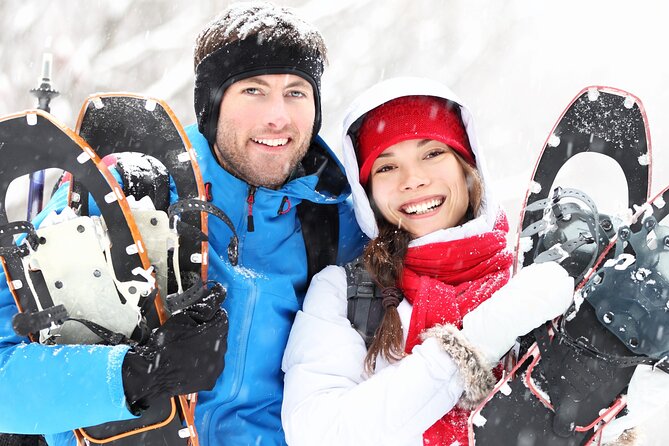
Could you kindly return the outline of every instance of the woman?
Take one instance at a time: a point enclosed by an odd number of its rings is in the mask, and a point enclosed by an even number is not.
[[[353,191],[356,218],[370,240],[363,257],[365,266],[382,292],[385,315],[369,349],[347,317],[347,282],[345,268],[330,266],[315,277],[305,299],[303,311],[297,314],[284,357],[285,385],[282,419],[290,446],[313,445],[466,445],[468,412],[487,395],[495,381],[490,371],[520,335],[565,311],[571,301],[573,281],[557,263],[528,266],[509,282],[512,255],[506,249],[507,219],[494,202],[481,153],[477,146],[470,113],[445,86],[425,79],[403,78],[384,81],[364,93],[353,105],[345,120],[344,163]]]

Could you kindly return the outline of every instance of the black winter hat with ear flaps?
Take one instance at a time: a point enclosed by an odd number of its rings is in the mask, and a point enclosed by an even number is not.
[[[249,38],[238,40],[225,45],[205,57],[196,68],[196,75],[194,97],[195,107],[199,131],[204,135],[212,148],[215,142],[221,100],[226,89],[235,82],[254,76],[269,74],[292,74],[302,77],[310,83],[314,91],[315,117],[312,138],[316,136],[321,126],[320,81],[324,66],[324,62],[318,51],[308,46],[288,43],[280,39],[264,40],[257,36],[250,36]]]

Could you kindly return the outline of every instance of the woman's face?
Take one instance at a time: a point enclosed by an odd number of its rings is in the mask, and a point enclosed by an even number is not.
[[[383,217],[392,224],[404,229],[417,238],[435,231],[456,226],[462,221],[468,208],[469,195],[465,173],[454,152],[444,143],[427,139],[417,139],[404,141],[389,147],[380,154],[373,164],[370,176],[372,197]]]

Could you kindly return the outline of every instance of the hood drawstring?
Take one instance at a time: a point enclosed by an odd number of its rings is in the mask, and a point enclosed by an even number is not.
[[[277,212],[277,215],[282,215],[286,214],[291,210],[292,206],[292,205],[288,196],[283,196],[280,206]],[[287,203],[287,208],[283,209],[286,205]]]

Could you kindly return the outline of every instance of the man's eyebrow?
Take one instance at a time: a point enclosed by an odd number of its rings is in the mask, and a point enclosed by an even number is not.
[[[297,79],[287,83],[284,86],[284,88],[305,87],[311,86],[311,84],[305,80],[301,79]],[[243,83],[251,83],[260,85],[266,87],[270,87],[269,83],[264,80],[260,78],[254,77],[243,79],[238,82]]]
[[[238,82],[243,83],[252,83],[267,87],[269,87],[269,83],[260,78],[254,77],[249,78],[243,79]]]
[[[310,87],[311,85],[310,83],[303,79],[297,79],[286,84],[284,88],[304,87]]]

